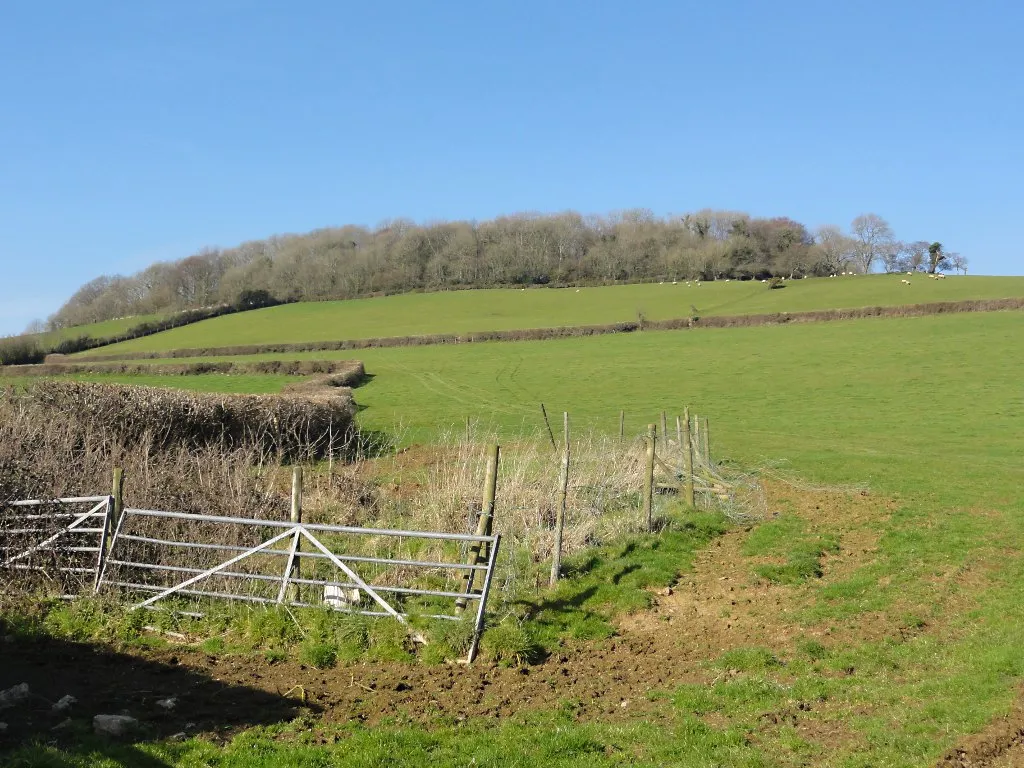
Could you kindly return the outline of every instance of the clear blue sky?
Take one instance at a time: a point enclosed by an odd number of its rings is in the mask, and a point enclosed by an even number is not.
[[[886,216],[902,239],[937,239],[970,258],[973,273],[1022,273],[1020,221],[1024,203],[1024,8],[1017,2],[603,2],[267,2],[223,0],[150,2],[5,0],[0,15],[0,333],[18,331],[32,318],[47,316],[84,281],[102,273],[125,273],[210,246],[346,223],[375,224],[388,217],[481,219],[522,210],[600,212],[643,206],[662,214],[712,207],[747,210],[756,215],[788,215],[810,225],[848,222],[866,210]]]

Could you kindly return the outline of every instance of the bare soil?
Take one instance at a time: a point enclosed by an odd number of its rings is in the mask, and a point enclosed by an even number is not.
[[[997,719],[981,732],[970,737],[946,754],[938,764],[938,768],[1019,768],[1024,766],[1024,691],[1022,691],[1010,713],[1004,717]]]
[[[856,643],[899,631],[883,617],[863,617],[845,626],[803,626],[794,618],[806,596],[806,588],[758,582],[741,550],[749,529],[737,528],[712,543],[673,589],[662,591],[653,610],[622,619],[619,636],[607,641],[567,649],[532,667],[507,669],[480,659],[474,666],[361,662],[321,672],[291,660],[273,663],[260,656],[212,656],[192,648],[111,651],[55,639],[26,643],[8,638],[0,644],[0,690],[27,681],[34,695],[30,703],[0,712],[0,719],[10,725],[0,743],[19,741],[31,735],[59,738],[61,732],[51,730],[66,717],[50,713],[51,704],[67,693],[79,699],[69,716],[86,721],[96,714],[130,713],[144,722],[146,736],[165,736],[183,732],[220,738],[248,726],[291,719],[303,712],[319,714],[326,721],[375,723],[385,720],[418,723],[456,722],[473,717],[507,717],[522,711],[572,706],[578,719],[619,720],[652,714],[659,705],[647,695],[686,683],[707,683],[722,672],[706,665],[728,649],[761,645],[782,656],[793,651],[798,640],[814,636],[827,646]],[[877,524],[891,512],[891,503],[866,495],[803,490],[775,481],[768,488],[771,510],[785,509],[806,519],[812,527],[840,533],[842,552],[828,558],[823,580],[841,579],[872,558],[877,542]],[[792,702],[785,712],[765,713],[765,728],[780,724],[794,727],[806,739],[832,747],[851,738],[841,722],[808,716],[818,702]],[[1000,756],[1020,748],[1024,719],[993,737],[1008,744]],[[173,696],[179,701],[172,711],[162,710],[155,702]],[[981,753],[972,742],[963,754]],[[960,761],[948,765],[997,765]]]

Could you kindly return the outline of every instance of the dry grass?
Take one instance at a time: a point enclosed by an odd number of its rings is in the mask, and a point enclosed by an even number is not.
[[[288,519],[290,471],[279,454],[268,453],[259,439],[239,446],[221,440],[205,445],[169,439],[177,432],[129,428],[133,411],[114,413],[119,400],[139,390],[116,387],[116,397],[101,389],[109,419],[69,401],[62,386],[51,382],[23,397],[10,392],[0,399],[0,500],[104,494],[110,487],[112,466],[125,468],[125,500],[128,507],[273,520]],[[487,449],[498,437],[472,426],[427,449],[329,467],[322,462],[307,466],[304,512],[305,522],[462,533],[474,532],[480,508]],[[559,489],[560,452],[543,436],[531,434],[506,442],[501,449],[494,528],[504,538],[500,585],[507,591],[541,582],[552,554]],[[645,530],[647,524],[641,511],[645,457],[644,440],[624,441],[588,432],[573,435],[563,545],[564,557]],[[123,532],[163,539],[253,547],[276,531],[208,523],[131,516]],[[460,562],[467,556],[464,545],[408,538],[329,535],[320,538],[339,552],[394,558]],[[698,505],[754,514],[757,484],[744,478],[728,478],[698,455]],[[209,569],[227,557],[222,550],[196,550],[124,541],[117,558],[189,568]],[[414,571],[404,566],[359,565],[360,576],[379,584],[429,583],[448,590],[459,589],[459,575],[439,569]],[[232,570],[280,576],[283,559],[258,555]],[[272,597],[268,581],[245,586],[216,578],[204,588]],[[670,487],[655,498],[655,525],[682,502]],[[151,571],[143,579],[137,568],[130,579],[167,587],[181,580],[181,574]],[[305,573],[337,579],[323,564],[302,557]],[[672,472],[659,467],[657,480],[661,486],[673,485]],[[164,403],[162,396],[143,391],[147,400],[130,408]],[[86,397],[94,388],[75,385],[74,397]],[[668,463],[677,447],[671,444],[659,449]],[[81,418],[66,419],[62,412],[85,413]]]

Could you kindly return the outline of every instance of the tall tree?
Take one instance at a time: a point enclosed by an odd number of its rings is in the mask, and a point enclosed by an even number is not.
[[[941,269],[945,269],[949,267],[949,262],[942,243],[938,242],[933,242],[928,247],[928,255],[929,263],[928,272],[934,274]]]
[[[876,262],[888,258],[896,247],[896,242],[892,228],[886,220],[874,213],[867,213],[856,217],[851,224],[851,229],[856,242],[855,249],[855,259],[864,273],[869,273]]]
[[[855,241],[843,233],[839,226],[833,225],[825,225],[818,228],[815,233],[818,258],[817,273],[824,276],[845,272],[855,253]]]

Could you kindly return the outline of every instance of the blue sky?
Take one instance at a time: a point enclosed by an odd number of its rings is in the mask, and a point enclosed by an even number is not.
[[[30,319],[47,316],[83,282],[102,273],[126,273],[206,247],[348,223],[373,225],[389,217],[485,219],[503,213],[573,209],[592,214],[642,206],[663,214],[716,206],[846,226],[856,214],[873,210],[889,219],[901,239],[936,239],[969,257],[974,273],[1022,274],[1019,222],[1024,200],[1024,48],[1018,44],[1024,9],[1015,2],[513,2],[268,2],[227,0],[95,3],[6,0],[0,14],[0,333],[19,332]]]

